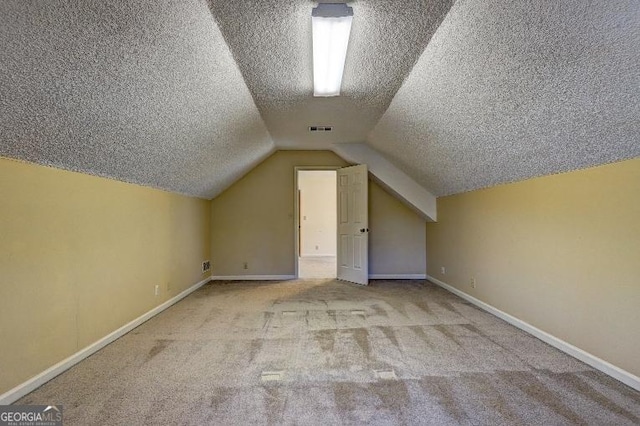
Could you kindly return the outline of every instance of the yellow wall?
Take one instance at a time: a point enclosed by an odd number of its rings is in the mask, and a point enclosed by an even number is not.
[[[438,223],[427,223],[427,244],[428,274],[631,373],[640,377],[640,158],[629,161],[563,174],[544,177],[438,199]],[[478,281],[475,289],[470,286],[472,276]],[[443,265],[447,274],[440,273]]]
[[[211,207],[212,227],[211,250],[213,275],[221,276],[240,275],[293,275],[295,270],[294,211],[294,166],[347,166],[346,162],[330,151],[278,151],[212,201]],[[370,203],[369,222],[371,231],[369,253],[371,274],[424,274],[426,269],[425,258],[425,221],[370,180]],[[248,262],[248,270],[243,269],[243,262]]]
[[[206,277],[201,272],[201,262],[210,256],[210,202],[120,182],[0,158],[0,366],[0,394],[10,389],[103,337]],[[154,285],[160,285],[160,296],[154,296]]]

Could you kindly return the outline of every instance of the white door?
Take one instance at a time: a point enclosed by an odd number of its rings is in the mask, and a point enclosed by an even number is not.
[[[337,214],[338,218],[337,225],[337,275],[338,279],[365,285],[368,284],[368,175],[367,165],[358,165],[337,170]]]

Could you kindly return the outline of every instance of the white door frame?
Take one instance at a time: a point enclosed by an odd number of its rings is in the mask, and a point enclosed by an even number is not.
[[[295,166],[294,169],[294,275],[297,280],[299,277],[299,271],[298,258],[300,249],[299,245],[300,231],[300,209],[298,195],[298,171],[323,171],[332,170],[336,171],[344,167],[340,166]]]

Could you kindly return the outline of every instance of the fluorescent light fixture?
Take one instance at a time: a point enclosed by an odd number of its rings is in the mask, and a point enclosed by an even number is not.
[[[312,10],[313,56],[314,96],[326,97],[339,95],[340,91],[353,14],[353,9],[342,3],[321,3]]]

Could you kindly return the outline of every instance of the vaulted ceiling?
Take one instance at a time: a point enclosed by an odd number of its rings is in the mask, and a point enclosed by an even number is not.
[[[640,4],[637,0],[596,2],[583,0],[539,1],[459,0],[452,8],[383,117],[368,137],[371,145],[437,195],[451,194],[541,175],[556,173],[640,156]]]
[[[384,112],[448,11],[454,0],[377,0],[353,2],[354,18],[340,97],[313,98],[311,10],[317,3],[311,1],[253,0],[220,1],[209,0],[211,10],[234,56],[276,145],[282,148],[307,149],[327,149],[334,143],[362,142]],[[332,134],[308,133],[308,127],[314,125],[332,125]]]
[[[585,0],[506,2],[495,0],[359,0],[348,3],[355,11],[341,97],[313,99],[310,15],[315,2],[303,0],[122,0],[102,3],[88,0],[4,0],[0,2],[0,155],[156,187],[211,199],[276,149],[329,149],[335,143],[366,142],[434,194],[443,195],[640,156],[640,3],[636,0],[589,1]],[[306,129],[311,125],[332,125],[335,131],[311,135]]]

